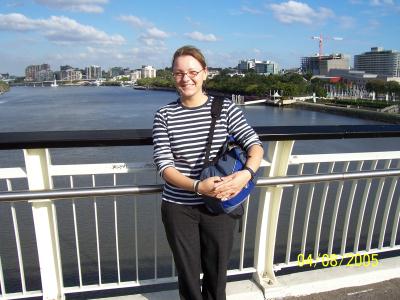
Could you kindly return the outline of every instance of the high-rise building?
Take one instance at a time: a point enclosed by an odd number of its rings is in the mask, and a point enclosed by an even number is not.
[[[53,75],[49,64],[43,64],[39,65],[29,65],[25,70],[25,81],[35,81],[52,80]],[[47,78],[50,77],[50,79]]]
[[[123,75],[124,74],[123,69],[122,67],[112,67],[111,69],[110,67],[109,73],[109,77],[113,78],[114,77],[121,75]]]
[[[327,75],[331,69],[340,69],[349,70],[350,68],[349,61],[349,57],[342,54],[330,54],[332,55],[323,56],[301,57],[301,69],[303,73],[311,73],[314,75]]]
[[[266,60],[268,61],[261,61],[254,59],[250,59],[252,60],[243,60],[239,61],[238,67],[238,71],[243,73],[249,70],[255,70],[256,73],[261,74],[276,74],[279,72],[279,68],[278,64],[272,61]]]
[[[92,65],[88,67],[86,67],[85,71],[87,80],[88,79],[97,79],[102,78],[102,71],[100,66]]]
[[[392,77],[400,77],[400,52],[392,50],[385,50],[380,47],[372,47],[371,51],[363,53],[364,54],[355,55],[354,60],[354,70],[364,71],[370,73]]]

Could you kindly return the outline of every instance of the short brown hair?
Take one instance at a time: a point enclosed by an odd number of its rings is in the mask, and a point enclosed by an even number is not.
[[[193,57],[201,64],[203,68],[206,68],[207,66],[204,55],[202,53],[199,49],[193,46],[189,45],[184,45],[186,46],[181,47],[175,51],[172,61],[172,68],[173,68],[175,60],[180,56],[183,56],[188,55]]]

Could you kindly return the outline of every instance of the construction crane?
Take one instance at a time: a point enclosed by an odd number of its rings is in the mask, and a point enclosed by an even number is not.
[[[323,55],[323,42],[328,39],[336,40],[339,41],[344,39],[340,37],[330,37],[322,36],[322,34],[318,35],[320,36],[312,36],[311,38],[319,41],[319,51],[318,56],[320,60]]]

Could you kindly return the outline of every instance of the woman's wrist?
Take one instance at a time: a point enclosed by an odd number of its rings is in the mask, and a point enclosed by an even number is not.
[[[195,180],[193,183],[193,190],[197,195],[201,195],[199,191],[199,186],[201,181],[199,180]]]
[[[247,166],[246,166],[242,169],[246,171],[250,174],[251,178],[249,179],[252,180],[255,178],[255,174],[254,170]]]

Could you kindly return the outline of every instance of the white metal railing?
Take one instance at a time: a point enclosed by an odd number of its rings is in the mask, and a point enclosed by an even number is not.
[[[400,151],[301,155],[292,155],[293,141],[270,142],[263,165],[259,186],[251,203],[247,203],[242,223],[243,229],[239,237],[238,265],[229,270],[227,275],[253,273],[254,277],[261,285],[276,282],[275,272],[280,269],[298,266],[297,254],[311,255],[313,262],[321,262],[321,253],[343,257],[350,253],[377,253],[399,249],[398,241],[400,209],[398,175],[384,176],[385,170],[400,170]],[[17,250],[17,264],[14,269],[19,270],[20,291],[8,292],[6,284],[9,275],[0,254],[0,278],[1,290],[0,299],[11,299],[41,296],[45,299],[61,299],[68,293],[131,287],[177,281],[171,255],[169,257],[171,268],[168,275],[159,274],[160,260],[165,259],[159,251],[159,244],[164,242],[157,219],[159,198],[153,200],[152,235],[146,234],[153,244],[152,254],[144,258],[153,260],[152,275],[142,279],[138,221],[139,205],[149,200],[139,198],[145,189],[126,192],[133,203],[133,236],[124,236],[120,227],[119,204],[121,200],[113,191],[103,191],[112,200],[112,210],[109,214],[115,235],[112,239],[115,251],[116,278],[111,282],[106,278],[107,272],[102,272],[106,264],[102,259],[102,236],[98,206],[102,203],[103,196],[92,197],[91,204],[94,216],[95,252],[90,254],[96,263],[96,280],[85,280],[86,271],[82,261],[82,248],[85,244],[85,238],[80,235],[79,211],[80,195],[76,194],[68,200],[72,210],[73,235],[72,241],[75,245],[77,284],[65,284],[66,272],[63,268],[64,258],[60,246],[59,217],[66,212],[57,207],[58,200],[30,200],[35,231],[42,289],[31,290],[27,286],[25,264],[20,236],[19,218],[15,202],[1,203],[0,209],[10,209],[15,241],[2,241],[2,243],[14,243]],[[99,187],[100,176],[111,176],[112,186],[121,189],[118,178],[124,175],[133,175],[132,185],[137,184],[138,175],[152,177],[154,186],[159,184],[156,173],[151,163],[125,163],[62,165],[52,165],[49,151],[45,149],[24,150],[25,168],[0,168],[0,185],[3,181],[8,192],[14,192],[14,182],[21,179],[26,180],[31,191],[52,190],[57,178],[67,178],[71,192],[75,190],[80,176],[91,178],[91,188]],[[122,269],[124,261],[121,257],[121,241],[133,238],[134,266],[131,279],[125,281]],[[251,213],[258,213],[253,246],[246,243],[249,221],[255,219]],[[381,176],[375,180],[371,172],[369,179],[355,179],[345,174],[381,171]],[[277,241],[278,223],[283,221],[287,236],[285,241]],[[289,182],[288,172],[297,175],[304,180]],[[295,233],[301,227],[301,240],[294,239]],[[267,182],[268,178],[274,180],[282,179],[283,184]],[[337,175],[333,180],[328,178],[322,179],[324,174]],[[340,209],[345,213],[340,219],[340,231],[338,219]],[[323,231],[328,233],[326,241],[322,240]],[[333,208],[328,211],[326,205],[333,202]],[[319,179],[312,180],[312,175],[320,175]],[[370,218],[366,223],[367,207]],[[379,210],[382,215],[378,222],[377,217]],[[324,220],[328,220],[328,224],[324,230]],[[285,214],[289,215],[288,220],[282,218]],[[349,228],[356,228],[353,235]],[[254,260],[250,265],[245,261]],[[359,210],[353,209],[357,203]],[[254,197],[258,193],[258,202]]]

